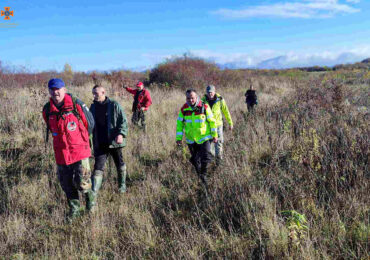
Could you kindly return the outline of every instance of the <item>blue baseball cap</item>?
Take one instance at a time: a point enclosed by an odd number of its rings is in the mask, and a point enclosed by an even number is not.
[[[48,83],[48,88],[50,89],[55,88],[59,89],[65,87],[65,84],[62,79],[56,78],[52,78],[54,79],[50,79]]]

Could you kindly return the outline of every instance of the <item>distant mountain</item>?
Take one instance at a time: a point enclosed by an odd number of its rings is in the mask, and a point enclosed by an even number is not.
[[[368,58],[363,60],[360,62],[363,63],[369,64],[370,62],[370,58]]]
[[[250,65],[249,62],[245,61],[235,61],[237,62],[233,62],[223,63],[224,64],[218,63],[217,65],[222,69],[236,69],[251,68],[255,68],[255,67]]]
[[[260,69],[279,69],[289,67],[288,63],[289,64],[290,63],[287,58],[287,56],[280,56],[273,58],[262,61],[259,63],[258,63],[256,67]]]
[[[328,67],[332,67],[338,64],[353,64],[364,58],[357,54],[350,52],[344,52],[337,56],[329,55],[283,55],[260,61],[259,63],[253,64],[249,61],[240,60],[233,62],[218,64],[221,69],[238,69],[245,68],[268,69],[276,69],[299,68],[305,68],[318,66],[321,67],[327,66]],[[370,58],[362,61],[364,63],[370,63]]]

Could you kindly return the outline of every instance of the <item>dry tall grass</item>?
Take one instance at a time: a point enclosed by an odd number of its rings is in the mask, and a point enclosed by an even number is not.
[[[9,89],[2,86],[0,93],[1,108],[0,113],[0,254],[2,258],[23,259],[35,258],[66,259],[177,258],[189,259],[212,258],[265,259],[367,259],[369,255],[369,109],[369,85],[351,85],[330,81],[328,74],[307,75],[299,80],[284,76],[256,76],[237,85],[222,86],[219,90],[228,103],[235,125],[233,132],[225,131],[225,165],[216,171],[211,171],[209,200],[204,198],[195,173],[188,161],[189,153],[186,147],[179,149],[175,146],[175,126],[178,111],[185,100],[183,90],[151,88],[153,104],[148,115],[148,129],[146,134],[130,125],[128,142],[124,155],[131,181],[127,195],[120,196],[117,192],[115,171],[112,163],[107,168],[96,214],[85,215],[71,225],[65,224],[66,198],[57,181],[51,142],[45,148],[43,137],[45,128],[41,116],[42,105],[47,101],[47,90],[42,87]],[[243,94],[251,81],[259,92],[259,104],[255,114],[247,114]],[[107,87],[109,96],[119,101],[130,120],[132,98],[103,82]],[[94,84],[90,83],[80,87],[67,88],[89,105],[92,99],[91,89]]]

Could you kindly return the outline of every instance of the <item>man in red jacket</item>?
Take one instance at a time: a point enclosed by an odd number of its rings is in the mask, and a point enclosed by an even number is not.
[[[43,117],[47,125],[48,130],[52,133],[55,158],[57,165],[57,174],[62,188],[66,195],[70,210],[68,218],[69,221],[80,215],[80,204],[78,191],[82,192],[85,196],[87,209],[90,210],[92,197],[91,186],[91,173],[89,159],[91,152],[89,140],[89,136],[94,126],[94,119],[85,104],[80,100],[67,93],[64,82],[60,79],[56,78],[50,80],[48,83],[50,97],[50,101],[46,103],[43,109]]]
[[[123,86],[128,92],[134,95],[134,100],[132,108],[133,115],[132,116],[132,122],[133,124],[138,126],[139,124],[140,119],[141,121],[141,126],[144,130],[145,132],[146,128],[145,117],[146,110],[147,112],[149,107],[152,103],[152,100],[150,94],[148,90],[144,88],[144,84],[142,82],[138,82],[136,85],[136,89],[128,88],[130,87]]]

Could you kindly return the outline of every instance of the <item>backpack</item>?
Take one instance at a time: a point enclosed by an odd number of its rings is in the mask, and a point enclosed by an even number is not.
[[[55,115],[64,119],[64,115],[71,112],[74,114],[79,121],[83,121],[82,120],[77,110],[76,105],[77,104],[79,104],[84,110],[84,105],[86,108],[86,105],[81,101],[75,97],[73,95],[69,94],[70,95],[72,99],[73,107],[72,111],[66,111],[50,112],[50,102],[47,102],[44,107],[43,110],[45,112],[46,120],[47,127],[46,128],[45,143],[48,143],[50,127],[49,126],[49,119],[50,115]],[[94,118],[91,116],[85,115],[88,125],[88,131],[91,149],[93,149],[92,135],[95,122],[94,123]]]
[[[247,90],[247,92],[245,94],[246,99],[246,103],[251,103],[249,104],[257,105],[258,103],[257,94],[256,96],[255,90]]]

